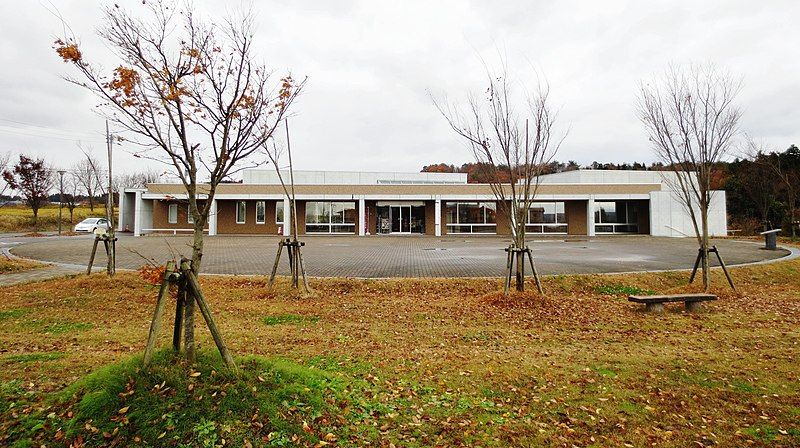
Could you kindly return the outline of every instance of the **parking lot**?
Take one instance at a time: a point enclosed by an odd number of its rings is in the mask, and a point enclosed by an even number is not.
[[[306,244],[303,254],[310,276],[379,278],[392,277],[489,277],[501,275],[505,264],[508,239],[499,237],[356,236],[308,236],[301,238]],[[691,238],[658,238],[646,236],[616,236],[569,240],[560,239],[530,240],[538,268],[545,274],[596,273],[685,269],[692,268],[697,252],[697,242]],[[206,238],[202,272],[220,274],[247,275],[270,273],[280,238],[259,236],[216,236]],[[15,255],[43,261],[86,266],[93,242],[90,236],[0,239]],[[162,263],[172,258],[191,255],[191,238],[186,236],[152,236],[136,237],[121,234],[117,247],[119,268],[135,269],[145,264],[147,259]],[[759,242],[722,239],[714,241],[728,265],[733,265],[774,259],[789,255],[787,250],[765,251]],[[279,272],[285,274],[289,270],[284,257]],[[97,266],[104,264],[103,256],[98,255]]]

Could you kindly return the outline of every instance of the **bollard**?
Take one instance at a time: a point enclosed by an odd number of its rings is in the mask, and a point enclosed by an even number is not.
[[[764,235],[765,239],[765,250],[777,250],[777,235],[782,229],[774,229],[768,231],[762,232],[759,234]]]

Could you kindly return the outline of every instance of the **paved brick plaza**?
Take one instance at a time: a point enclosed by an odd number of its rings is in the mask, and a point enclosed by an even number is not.
[[[301,239],[306,242],[304,256],[310,275],[330,277],[439,277],[500,276],[504,268],[507,239],[498,237],[350,236],[307,236]],[[689,238],[660,238],[645,236],[618,236],[569,241],[563,239],[535,240],[531,243],[540,269],[545,274],[592,273],[691,268],[696,254],[696,240]],[[216,236],[206,238],[203,272],[222,274],[264,274],[270,271],[276,251],[278,237],[248,236]],[[174,254],[190,255],[191,238],[184,236],[155,236],[135,237],[122,235],[118,243],[118,267],[135,269],[145,263],[143,256],[163,262]],[[86,266],[91,248],[91,236],[76,237],[15,239],[23,243],[11,249],[15,255],[40,260]],[[724,239],[714,241],[727,263],[731,265],[777,258],[786,255],[787,251],[764,251],[759,243]],[[284,258],[279,272],[285,274],[288,267]]]

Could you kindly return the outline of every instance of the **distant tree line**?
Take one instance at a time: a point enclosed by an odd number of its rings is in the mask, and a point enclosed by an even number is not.
[[[759,149],[751,142],[746,154],[731,161],[719,163],[712,184],[714,189],[726,191],[729,229],[739,230],[743,234],[750,234],[775,228],[782,228],[785,234],[795,236],[797,232],[798,210],[798,195],[800,195],[800,149],[794,145],[781,152]],[[583,169],[616,170],[637,170],[662,171],[668,169],[660,162],[647,164],[639,162],[629,163],[601,163],[596,161],[584,166],[574,161],[563,162],[553,161],[546,166],[542,173],[549,174]],[[460,173],[467,173],[469,183],[489,183],[492,175],[488,168],[479,163],[465,163],[461,165],[442,163],[423,166],[421,172]]]

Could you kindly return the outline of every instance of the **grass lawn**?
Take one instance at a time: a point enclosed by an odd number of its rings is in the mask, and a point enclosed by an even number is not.
[[[8,257],[0,254],[0,275],[7,273],[11,273],[44,267],[45,264],[32,261]]]
[[[58,220],[59,208],[57,204],[49,204],[39,210],[37,225],[33,226],[33,214],[30,208],[25,206],[7,205],[0,208],[0,233],[9,232],[56,231],[58,227]],[[93,207],[95,211],[91,211],[88,206],[80,206],[75,208],[73,212],[73,222],[70,224],[70,218],[69,211],[65,206],[62,211],[62,231],[71,231],[75,224],[88,217],[105,217],[105,209],[103,205]]]
[[[271,293],[264,278],[205,277],[201,280],[217,322],[232,350],[240,356],[259,355],[264,358],[240,359],[250,389],[238,390],[221,367],[203,363],[195,374],[214,383],[194,388],[192,376],[166,369],[141,378],[135,355],[143,350],[157,289],[130,272],[109,281],[103,274],[0,288],[0,436],[15,433],[26,416],[40,415],[29,430],[37,436],[36,445],[64,437],[67,419],[90,445],[115,441],[133,411],[149,407],[165,388],[175,391],[168,412],[148,419],[154,424],[120,444],[212,446],[224,439],[233,446],[332,445],[424,446],[437,445],[496,446],[800,446],[800,259],[781,263],[733,269],[739,292],[729,292],[720,273],[712,275],[720,300],[705,305],[703,312],[690,314],[672,304],[663,315],[650,315],[625,300],[626,291],[685,292],[688,273],[547,277],[545,299],[529,294],[506,299],[497,293],[500,281],[471,279],[417,280],[314,280],[315,296],[304,298],[289,292],[284,283]],[[83,420],[95,402],[76,404],[77,391],[101,382],[111,371],[118,384],[107,400],[115,415],[113,431]],[[211,338],[203,327],[198,327],[205,358],[216,359]],[[54,393],[74,397],[65,406],[52,406]],[[186,427],[192,438],[175,440],[170,434]],[[109,363],[117,363],[115,370],[86,375]],[[168,346],[170,328],[162,329],[161,346]],[[208,411],[193,421],[199,405]],[[257,395],[274,388],[282,394]],[[241,394],[256,402],[254,410]]]

